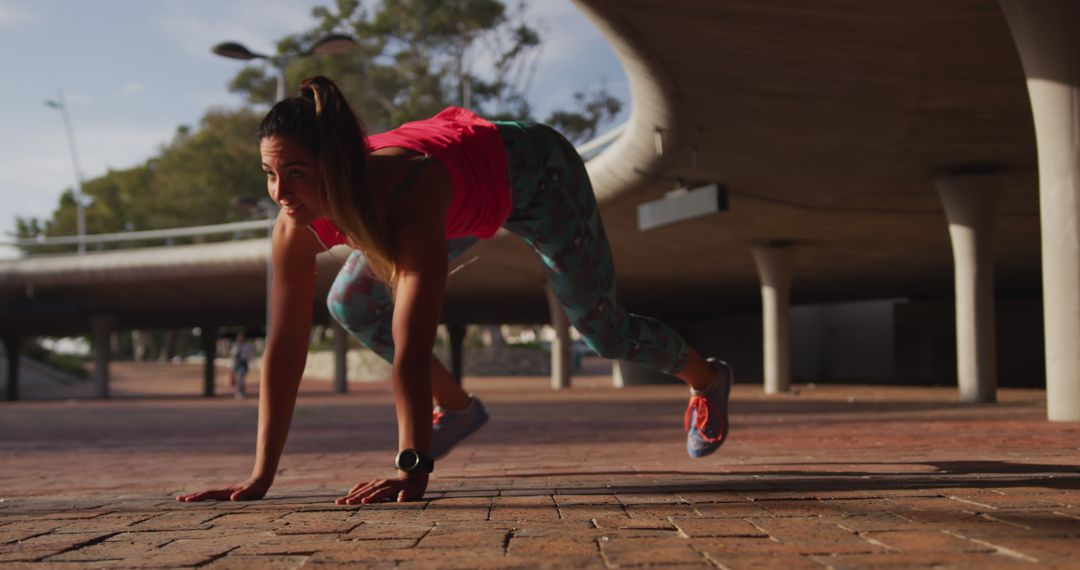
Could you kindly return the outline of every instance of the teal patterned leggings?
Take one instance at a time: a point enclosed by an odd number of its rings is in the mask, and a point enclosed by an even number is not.
[[[592,349],[605,358],[626,360],[668,373],[678,372],[686,365],[689,347],[673,328],[655,319],[626,312],[617,297],[613,259],[584,164],[572,145],[561,135],[545,125],[528,122],[496,122],[509,156],[513,198],[513,209],[503,227],[525,240],[539,255],[548,283],[560,301],[570,322]],[[394,349],[391,331],[393,304],[385,285],[367,268],[360,252],[351,253],[333,284],[327,302],[331,314],[348,331],[389,362],[393,360]],[[448,258],[455,259],[478,240],[468,237],[447,240]]]

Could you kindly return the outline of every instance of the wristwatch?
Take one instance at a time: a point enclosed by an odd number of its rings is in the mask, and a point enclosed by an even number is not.
[[[431,473],[434,469],[434,461],[432,458],[425,456],[414,449],[406,449],[399,452],[395,460],[395,467],[400,470],[409,473],[419,472],[426,473]]]

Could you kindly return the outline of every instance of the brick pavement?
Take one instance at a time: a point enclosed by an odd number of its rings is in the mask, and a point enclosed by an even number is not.
[[[545,379],[467,379],[467,387],[484,398],[493,418],[488,427],[439,464],[426,500],[402,505],[336,506],[331,501],[358,480],[391,474],[395,431],[389,386],[385,383],[358,385],[346,397],[327,394],[326,383],[306,381],[280,475],[268,498],[258,502],[180,504],[171,499],[177,493],[242,479],[251,467],[257,402],[167,396],[200,385],[197,368],[142,368],[118,365],[119,385],[134,394],[142,381],[151,397],[98,401],[0,403],[0,566],[15,568],[277,568],[354,566],[380,568],[684,567],[689,568],[1080,568],[1080,424],[1046,422],[1042,391],[1003,390],[997,405],[957,405],[954,389],[802,385],[796,394],[765,398],[756,384],[735,387],[733,435],[719,454],[696,462],[685,456],[681,423],[686,391],[674,385],[608,389],[608,378],[583,378],[572,391],[548,391]]]

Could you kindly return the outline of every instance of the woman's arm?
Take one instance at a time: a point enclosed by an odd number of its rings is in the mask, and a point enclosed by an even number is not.
[[[395,226],[396,267],[399,277],[394,292],[395,303],[392,329],[395,351],[392,373],[399,438],[399,450],[414,449],[430,458],[432,433],[431,415],[432,409],[431,360],[437,327],[441,316],[448,266],[443,217],[450,198],[449,184],[440,184],[441,171],[432,168],[431,177],[422,188],[416,188],[403,200],[406,213]],[[348,495],[338,500],[338,504],[354,504],[385,500],[403,501],[422,498],[428,484],[428,473],[399,473],[397,479],[381,479],[355,486]]]
[[[250,479],[240,484],[179,497],[182,501],[215,500],[240,500],[261,498],[273,482],[281,454],[287,438],[299,385],[306,361],[312,317],[312,302],[316,281],[316,255],[323,248],[309,229],[281,216],[275,225],[272,237],[274,276],[271,292],[271,324],[263,359],[260,387],[258,431],[255,463]]]

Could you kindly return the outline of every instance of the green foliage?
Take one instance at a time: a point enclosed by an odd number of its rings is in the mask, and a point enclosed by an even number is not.
[[[81,379],[87,379],[89,374],[86,368],[87,359],[72,355],[55,353],[46,348],[36,341],[27,343],[22,352],[29,358],[63,372]]]
[[[584,91],[575,93],[574,97],[575,101],[579,106],[579,110],[573,111],[558,110],[552,113],[545,122],[560,131],[571,141],[577,143],[587,142],[597,136],[599,127],[616,117],[622,108],[622,103],[612,95],[604,85],[591,92]]]
[[[183,126],[178,128],[173,140],[161,149],[159,155],[138,166],[125,170],[111,170],[103,176],[86,181],[83,190],[88,200],[85,216],[88,234],[165,228],[230,222],[248,218],[248,214],[232,205],[234,197],[257,196],[265,191],[254,135],[261,117],[250,109],[236,111],[211,110],[204,117],[197,132]],[[62,195],[60,203],[49,220],[16,219],[16,232],[21,239],[40,235],[74,235],[76,231],[76,204],[73,191],[69,190]],[[34,254],[73,250],[76,246],[33,247]]]
[[[527,95],[541,57],[542,37],[538,29],[529,24],[524,2],[510,8],[498,0],[382,0],[369,13],[355,0],[340,0],[330,7],[316,7],[312,13],[315,23],[309,30],[282,39],[278,44],[279,53],[303,52],[326,33],[345,32],[357,39],[357,47],[345,54],[291,59],[286,69],[286,83],[290,94],[304,77],[321,74],[336,80],[371,132],[381,132],[408,121],[429,117],[448,105],[466,106],[493,120],[533,119]],[[548,121],[565,130],[569,139],[581,142],[595,134],[601,125],[615,117],[622,105],[603,88],[591,93],[579,93],[576,101],[583,109],[558,110]],[[232,81],[229,88],[256,103],[271,104],[275,87],[274,70],[264,65],[245,67]],[[491,61],[491,77],[481,77],[471,72],[472,62]]]

